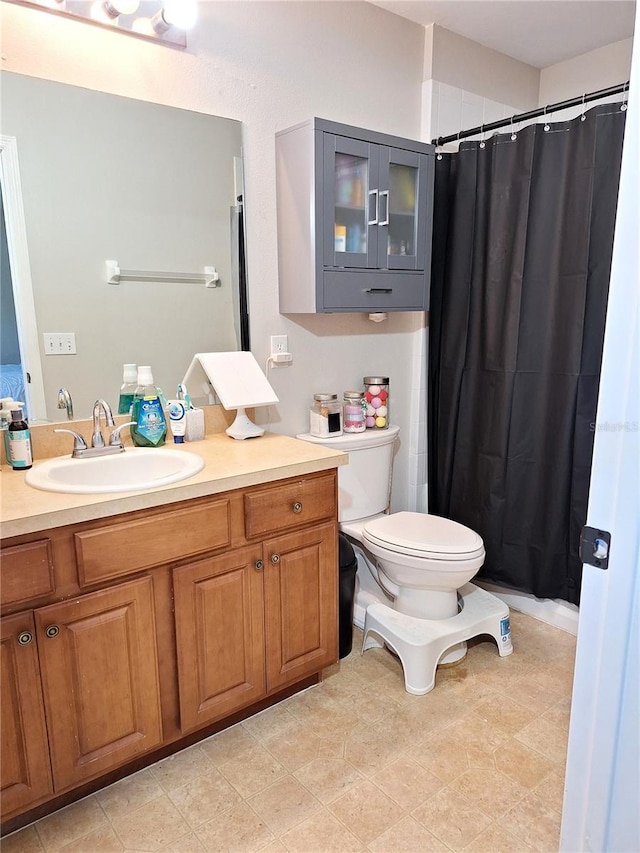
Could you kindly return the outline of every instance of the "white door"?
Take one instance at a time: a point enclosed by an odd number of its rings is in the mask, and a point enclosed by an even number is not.
[[[630,98],[625,136],[599,399],[587,524],[611,533],[610,561],[606,571],[586,564],[584,568],[568,751],[561,843],[562,851],[640,851],[640,687],[639,674],[640,610],[640,277],[639,249],[640,217],[638,199],[640,192],[640,50],[636,41],[632,64]],[[636,33],[640,33],[639,6],[636,10]]]

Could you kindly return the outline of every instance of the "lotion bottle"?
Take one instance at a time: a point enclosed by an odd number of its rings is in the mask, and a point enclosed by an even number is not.
[[[150,366],[139,366],[137,373],[137,385],[134,397],[131,418],[134,423],[131,427],[130,432],[134,445],[141,447],[157,447],[165,444],[167,427],[159,392],[154,383],[152,372]]]

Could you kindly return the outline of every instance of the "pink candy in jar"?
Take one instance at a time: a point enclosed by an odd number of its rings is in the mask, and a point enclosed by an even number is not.
[[[366,404],[365,421],[366,428],[375,429],[384,429],[388,428],[389,422],[389,377],[375,376],[368,376],[363,378],[363,382],[365,390],[364,399]]]

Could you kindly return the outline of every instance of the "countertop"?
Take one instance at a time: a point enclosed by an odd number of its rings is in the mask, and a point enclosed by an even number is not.
[[[204,440],[182,445],[183,449],[201,455],[206,464],[201,472],[181,482],[149,490],[100,495],[75,495],[42,491],[28,486],[24,481],[25,474],[2,464],[0,478],[1,509],[0,536],[5,538],[70,524],[167,504],[329,469],[348,463],[348,454],[286,436],[268,433],[261,437],[242,441],[232,439],[224,433],[209,434]],[[180,449],[181,445],[167,444],[169,448]]]

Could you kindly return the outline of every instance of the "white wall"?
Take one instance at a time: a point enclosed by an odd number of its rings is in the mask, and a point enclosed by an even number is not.
[[[582,94],[617,85],[629,80],[633,39],[629,38],[597,49],[561,63],[550,66],[541,70],[538,105],[542,106],[574,97]]]
[[[410,403],[414,381],[411,368],[415,335],[424,325],[423,313],[390,314],[386,322],[374,325],[363,315],[321,315],[295,320],[278,314],[274,132],[315,115],[402,136],[419,138],[424,28],[368,4],[307,2],[201,2],[201,20],[189,38],[188,50],[180,51],[12,4],[0,3],[4,69],[242,120],[245,146],[249,289],[252,351],[262,365],[267,358],[270,334],[287,333],[294,365],[272,370],[271,381],[282,403],[270,411],[271,429],[290,434],[308,429],[308,409],[313,392],[357,387],[366,373],[390,375],[394,419],[402,429],[403,439],[395,467],[393,503],[397,509],[407,505]]]

